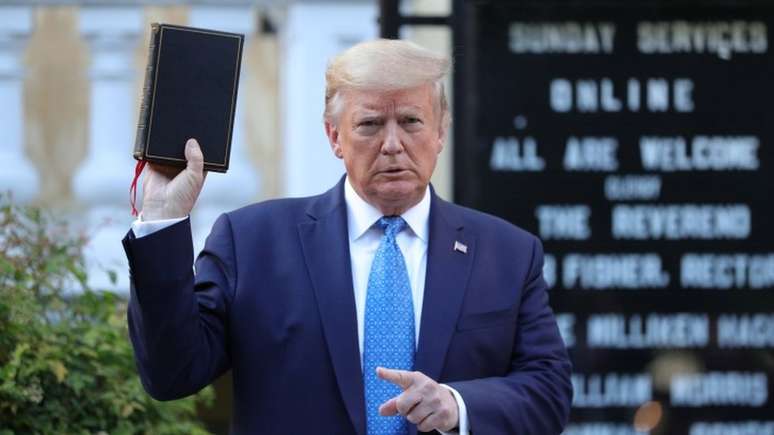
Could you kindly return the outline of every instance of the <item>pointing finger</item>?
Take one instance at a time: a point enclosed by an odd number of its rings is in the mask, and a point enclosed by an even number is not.
[[[382,379],[392,383],[400,387],[404,390],[408,389],[414,382],[414,373],[408,371],[384,368],[382,367],[377,367],[377,376]]]

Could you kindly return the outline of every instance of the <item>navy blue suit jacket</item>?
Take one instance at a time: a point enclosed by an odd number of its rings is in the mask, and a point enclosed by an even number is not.
[[[365,415],[343,182],[332,189],[316,197],[275,200],[253,205],[219,216],[192,271],[193,257],[190,228],[187,220],[137,240],[130,231],[123,242],[130,266],[132,288],[128,316],[135,357],[145,389],[156,399],[169,400],[191,395],[231,368],[234,388],[233,432],[241,434],[365,434]],[[542,248],[537,238],[501,219],[443,201],[432,194],[425,294],[414,369],[459,391],[466,403],[473,434],[559,434],[568,418],[571,399],[570,364],[550,307],[542,270]],[[456,240],[468,246],[466,254],[453,249]]]

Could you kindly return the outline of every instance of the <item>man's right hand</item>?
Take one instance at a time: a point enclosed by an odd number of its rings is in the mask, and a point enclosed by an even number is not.
[[[184,217],[189,215],[201,191],[206,174],[203,170],[203,155],[196,139],[188,139],[185,148],[185,157],[188,165],[183,170],[173,167],[149,163],[143,182],[142,217],[144,221],[178,218]]]

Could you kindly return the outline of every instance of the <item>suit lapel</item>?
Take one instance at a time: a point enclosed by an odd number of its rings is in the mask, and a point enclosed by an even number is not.
[[[362,373],[360,365],[354,295],[348,239],[346,209],[343,194],[343,178],[336,186],[313,203],[307,212],[311,220],[298,226],[305,260],[313,285],[324,332],[336,377],[345,405],[357,434],[364,435],[366,428]],[[455,210],[433,193],[429,221],[429,237],[426,278],[420,333],[415,362],[415,369],[438,381],[440,377],[448,348],[459,316],[475,251],[475,236],[464,232],[463,224]],[[467,254],[455,249],[455,241],[467,246]],[[411,425],[410,434],[416,434],[416,426]]]
[[[463,231],[463,224],[453,208],[433,194],[430,215],[430,230],[428,250],[426,280],[418,346],[414,368],[439,382],[448,347],[457,324],[473,259],[476,253],[474,236]],[[467,247],[467,253],[461,252],[462,247],[455,249],[455,241]]]
[[[347,230],[346,207],[343,198],[343,185],[341,181],[338,185],[319,198],[307,212],[313,220],[299,225],[299,234],[303,249],[305,261],[312,281],[325,336],[339,388],[349,415],[357,434],[365,435],[365,409],[363,393],[363,383],[359,355],[356,316]]]
[[[475,236],[464,233],[462,221],[448,204],[436,196],[433,191],[429,223],[429,238],[424,298],[415,365],[416,370],[439,382],[449,344],[453,335],[462,305],[473,259],[475,255]],[[467,253],[455,249],[455,241],[467,247]],[[417,427],[414,425],[409,425],[409,435],[417,435]]]

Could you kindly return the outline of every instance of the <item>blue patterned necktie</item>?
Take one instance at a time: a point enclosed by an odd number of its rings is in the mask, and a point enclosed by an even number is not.
[[[376,374],[376,366],[404,370],[412,370],[414,362],[415,340],[414,314],[411,289],[404,258],[396,242],[396,235],[406,227],[406,222],[399,217],[381,217],[377,223],[385,231],[374,257],[369,276],[365,308],[363,366],[367,424],[367,435],[404,435],[408,433],[408,423],[404,416],[383,417],[379,415],[378,409],[381,404],[401,393],[400,387],[378,378]]]

